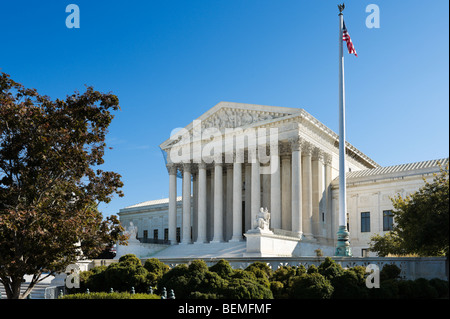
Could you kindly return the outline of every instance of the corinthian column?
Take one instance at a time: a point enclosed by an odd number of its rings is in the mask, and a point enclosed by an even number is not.
[[[256,226],[255,221],[257,212],[261,209],[261,195],[260,172],[260,164],[256,156],[256,152],[251,154],[252,158],[251,171],[251,212],[251,227],[252,229]]]
[[[214,213],[213,240],[210,242],[223,242],[223,170],[222,163],[216,162],[214,164]]]
[[[232,215],[233,219],[233,231],[231,241],[238,241],[242,240],[242,164],[235,162],[233,165],[233,197],[232,201],[233,205]]]
[[[206,234],[207,207],[207,184],[206,167],[206,163],[202,162],[199,164],[198,179],[198,220],[197,218],[198,224],[198,234],[197,238],[196,243],[203,243],[207,241]]]
[[[271,223],[271,227],[277,229],[281,229],[281,179],[280,158],[279,154],[271,154],[271,166],[270,191],[270,205]]]
[[[303,236],[302,235],[302,191],[301,168],[301,148],[302,140],[298,136],[290,140],[292,151],[292,211],[292,232],[299,237]]]
[[[183,176],[182,199],[183,203],[182,218],[182,238],[181,242],[186,244],[191,242],[191,170],[191,164],[186,162],[183,166]]]
[[[302,202],[303,225],[303,233],[306,238],[310,239],[313,237],[312,232],[312,215],[313,211],[312,194],[312,175],[311,158],[313,147],[310,143],[305,143],[302,149],[302,172],[303,176],[302,181],[302,196],[303,204]]]
[[[177,208],[177,167],[173,164],[168,164],[167,166],[169,173],[169,198],[168,221],[168,238],[171,244],[177,244],[176,237],[176,226],[177,226],[176,222]]]
[[[319,236],[320,224],[320,204],[322,200],[323,194],[323,152],[320,148],[315,148],[313,152],[312,159],[312,187],[313,209],[312,219],[313,229],[313,236]]]

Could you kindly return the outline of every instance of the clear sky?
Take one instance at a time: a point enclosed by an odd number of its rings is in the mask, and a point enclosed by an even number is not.
[[[121,208],[144,201],[168,197],[168,175],[158,145],[169,137],[170,132],[177,127],[184,127],[220,101],[303,108],[334,131],[338,132],[338,1],[264,0],[147,0],[115,1],[59,0],[31,1],[16,0],[0,2],[0,71],[10,74],[14,80],[53,98],[63,98],[77,90],[84,92],[84,84],[93,86],[96,90],[115,93],[119,98],[122,111],[116,112],[106,141],[113,149],[106,152],[104,169],[116,171],[123,176],[125,198],[115,197],[109,205],[100,205],[105,215],[116,214]],[[449,4],[447,0],[420,1],[346,0],[344,14],[346,25],[359,57],[345,53],[347,140],[382,166],[449,157]],[[80,8],[80,28],[67,29],[65,8],[73,2]],[[371,3],[379,6],[380,28],[366,27],[366,8]]]

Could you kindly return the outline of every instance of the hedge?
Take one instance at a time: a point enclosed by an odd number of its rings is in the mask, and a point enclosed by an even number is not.
[[[137,293],[134,294],[125,292],[114,292],[110,293],[102,292],[93,292],[89,293],[80,293],[65,295],[59,299],[160,299],[161,297],[157,295],[153,294]]]
[[[210,267],[202,260],[195,260],[187,264],[180,264],[171,269],[159,260],[153,258],[148,260],[142,265],[141,261],[133,255],[125,255],[120,258],[119,262],[106,267],[97,267],[81,274],[81,291],[88,289],[92,292],[87,298],[111,298],[115,295],[108,294],[109,290],[129,292],[132,286],[137,291],[134,298],[138,298],[139,293],[148,293],[151,286],[157,294],[161,295],[164,288],[168,291],[172,289],[177,299],[270,299],[303,298],[312,299],[316,298],[325,299],[354,299],[381,298],[385,299],[424,298],[448,298],[448,281],[437,279],[428,280],[424,279],[410,280],[400,280],[400,269],[394,265],[385,265],[380,272],[380,288],[374,288],[370,289],[366,287],[366,279],[368,275],[364,267],[360,266],[344,269],[330,257],[326,257],[324,261],[318,266],[312,265],[306,269],[303,265],[295,266],[284,266],[273,271],[266,263],[258,262],[252,263],[245,269],[233,269],[227,260],[220,260],[214,265]],[[91,294],[95,292],[104,292],[97,296]],[[84,294],[78,294],[79,298],[83,298]],[[123,296],[128,298],[129,293]]]

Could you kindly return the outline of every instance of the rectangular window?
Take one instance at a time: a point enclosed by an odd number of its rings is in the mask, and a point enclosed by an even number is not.
[[[168,228],[165,228],[164,231],[164,240],[167,241],[168,241]]]
[[[158,229],[154,229],[153,235],[153,239],[158,239]]]
[[[391,231],[393,228],[393,214],[391,210],[384,210],[383,213],[383,231]]]
[[[145,230],[143,232],[143,238],[146,239],[148,238],[148,232],[149,231]]]
[[[370,232],[370,212],[362,212],[361,215],[361,232]]]
[[[369,249],[361,249],[361,256],[364,257],[369,257]]]
[[[176,230],[176,241],[179,242],[181,241],[181,232],[180,227],[177,227]]]

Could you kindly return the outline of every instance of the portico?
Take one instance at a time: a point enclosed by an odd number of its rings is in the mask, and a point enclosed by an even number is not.
[[[267,207],[271,215],[270,229],[275,233],[309,242],[332,242],[338,226],[337,216],[332,215],[329,188],[332,180],[338,175],[338,136],[328,128],[302,109],[221,102],[164,142],[160,146],[167,154],[167,167],[169,175],[169,189],[168,230],[170,243],[176,243],[177,216],[176,212],[177,184],[179,180],[182,184],[181,244],[233,242],[244,240],[243,233],[254,228],[256,215],[261,207]],[[376,163],[352,146],[347,143],[348,168],[353,171],[377,167]]]

